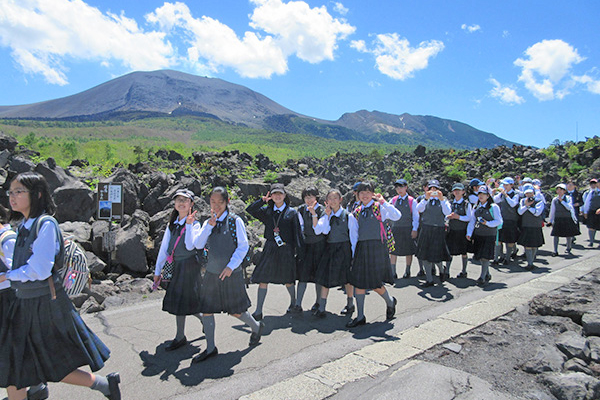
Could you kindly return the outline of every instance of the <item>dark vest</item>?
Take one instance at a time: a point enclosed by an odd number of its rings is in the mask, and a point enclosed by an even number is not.
[[[504,196],[499,204],[503,220],[507,220],[516,221],[518,220],[517,206],[511,207],[508,203]],[[510,194],[505,194],[503,195],[512,198],[517,195],[516,191],[512,190],[514,191]]]
[[[423,225],[427,225],[431,226],[442,227],[445,225],[445,216],[442,210],[440,199],[436,199],[433,205],[431,200],[427,202],[425,210],[421,214],[421,221]]]
[[[525,211],[525,212],[522,216],[522,226],[529,228],[541,228],[543,219],[543,212],[540,216],[536,216],[529,211]],[[536,200],[530,207],[535,208],[540,201]],[[522,200],[524,205],[525,200],[526,199]]]
[[[364,207],[363,210],[359,213],[357,218],[359,227],[358,232],[358,241],[377,240],[381,240],[381,224],[379,220],[373,215],[372,206],[370,207]]]
[[[412,209],[411,211],[409,196],[407,196],[406,199],[401,199],[403,198],[398,197],[394,205],[401,213],[401,218],[398,220],[393,222],[393,227],[400,227],[404,228],[408,227],[412,227]]]
[[[593,190],[595,191],[590,192],[589,196],[593,196],[591,198],[589,210],[590,213],[595,211],[600,208],[600,192],[597,190]]]
[[[313,226],[312,216],[310,212],[306,210],[306,205],[300,206],[298,211],[302,217],[304,224],[304,240],[306,244],[310,244],[317,243],[326,239],[324,236],[315,234]],[[319,206],[315,211],[319,219],[324,213],[323,207]]]
[[[348,223],[348,212],[343,208],[339,217],[331,216],[330,221],[330,231],[327,237],[327,243],[339,243],[346,242],[350,240],[349,234]]]
[[[477,223],[476,220],[475,225],[474,234],[477,234],[479,236],[495,236],[497,231],[496,227],[492,228],[486,225]],[[478,207],[475,211],[474,215],[476,219],[480,217],[487,221],[493,221],[494,219],[491,212],[491,208],[482,207]]]
[[[235,219],[240,217],[228,213],[227,217],[221,222],[218,221],[216,226],[213,229],[208,239],[206,247],[208,251],[207,267],[207,272],[216,274],[220,274],[230,261],[233,254],[237,248],[236,242],[233,236],[235,232],[231,232],[229,228],[229,218],[233,219],[232,223],[235,223]],[[239,272],[242,268],[236,268],[233,272]]]
[[[559,197],[555,197],[553,200],[555,208],[555,219],[566,218],[567,218],[571,219],[572,217],[570,210],[557,198]]]
[[[187,250],[185,243],[185,232],[184,232],[175,249],[174,257],[174,261],[184,260],[197,254],[195,249],[191,250]],[[176,224],[175,225],[174,229],[170,229],[171,235],[168,248],[167,249],[167,254],[170,255],[173,251],[174,246],[185,224],[182,225]],[[199,223],[198,221],[194,223]]]
[[[463,199],[462,203],[458,203],[452,202],[452,211],[457,214],[461,216],[467,215],[467,202]],[[466,230],[467,228],[468,222],[457,220],[459,219],[450,219],[449,222],[449,229],[454,231],[461,230]]]

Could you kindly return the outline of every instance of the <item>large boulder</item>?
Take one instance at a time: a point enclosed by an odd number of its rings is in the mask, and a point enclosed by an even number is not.
[[[319,192],[321,200],[322,198],[323,200],[327,193],[331,188],[331,183],[328,179],[305,177],[293,179],[291,183],[285,187],[286,192],[290,200],[291,206],[297,206],[305,202],[304,201],[301,195],[303,190],[310,186],[316,187]]]
[[[600,312],[596,310],[596,311],[585,313],[582,317],[582,324],[584,333],[588,336],[600,336]]]
[[[521,366],[521,369],[526,372],[534,374],[539,374],[545,372],[560,372],[563,364],[568,358],[554,346],[539,346],[535,355]]]
[[[13,152],[18,144],[18,141],[13,137],[5,135],[0,135],[0,150],[8,150],[9,152]]]
[[[242,180],[238,181],[238,185],[241,190],[242,198],[243,200],[247,200],[250,198],[254,199],[258,199],[263,196],[266,195],[269,190],[271,185],[268,183],[266,183],[260,179],[254,179],[250,180]]]
[[[42,175],[46,180],[50,188],[51,192],[55,191],[58,188],[76,180],[70,173],[59,166],[57,166],[55,160],[52,158],[48,158],[47,160],[38,164],[34,169],[34,171]]]
[[[141,206],[141,202],[148,194],[148,189],[145,184],[143,184],[137,176],[125,169],[119,168],[121,169],[116,170],[114,174],[109,177],[105,182],[110,183],[122,183],[123,189],[123,213],[131,215]]]
[[[71,181],[68,185],[57,188],[52,195],[54,200],[57,205],[57,209],[55,215],[56,219],[60,222],[71,221],[79,221],[88,222],[95,212],[96,206],[94,199],[94,193],[86,186],[82,183],[77,181]]]
[[[560,351],[564,353],[569,359],[576,357],[582,359],[586,359],[586,356],[585,356],[587,344],[586,338],[572,331],[566,331],[557,337],[556,341],[556,345]]]
[[[116,232],[116,262],[131,271],[139,273],[147,273],[148,267],[146,256],[146,252],[151,246],[148,235],[150,218],[147,213],[141,210],[136,210],[126,224]]]
[[[550,373],[541,375],[541,382],[548,387],[551,393],[559,400],[596,400],[600,398],[600,380],[594,378],[584,373],[578,372],[573,373]]]
[[[23,157],[16,156],[12,157],[9,163],[8,169],[17,173],[29,172],[35,168],[35,164],[30,160]]]

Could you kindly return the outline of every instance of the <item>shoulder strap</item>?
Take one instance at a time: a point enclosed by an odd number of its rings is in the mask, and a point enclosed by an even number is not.
[[[408,198],[409,203],[409,207],[411,210],[412,213],[412,207],[414,199],[413,197],[409,195]]]
[[[399,197],[399,195],[397,195],[393,197],[391,201],[392,204],[395,205],[396,205],[396,203]]]
[[[232,235],[232,238],[234,242],[236,249],[238,244],[237,235],[237,230],[236,221],[237,215],[234,214],[230,212],[228,212],[227,220],[228,226],[228,228]]]
[[[55,227],[60,248],[59,252],[55,258],[55,263],[53,269],[53,274],[55,271],[59,271],[63,268],[65,249],[64,240],[60,229],[57,220],[51,216],[46,214],[41,214],[33,223],[31,231],[35,232],[35,236],[34,241],[38,235],[41,227],[45,221],[50,221]]]

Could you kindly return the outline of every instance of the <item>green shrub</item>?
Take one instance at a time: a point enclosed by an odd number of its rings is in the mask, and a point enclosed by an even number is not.
[[[279,175],[274,171],[267,171],[265,174],[264,179],[263,177],[264,182],[269,183],[273,183],[277,181]]]

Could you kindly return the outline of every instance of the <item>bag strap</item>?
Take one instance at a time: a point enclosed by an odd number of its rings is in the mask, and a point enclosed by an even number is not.
[[[185,231],[186,227],[184,225],[178,237],[177,238],[173,248],[172,252],[170,256],[171,259],[173,259],[175,250],[182,236]]]

